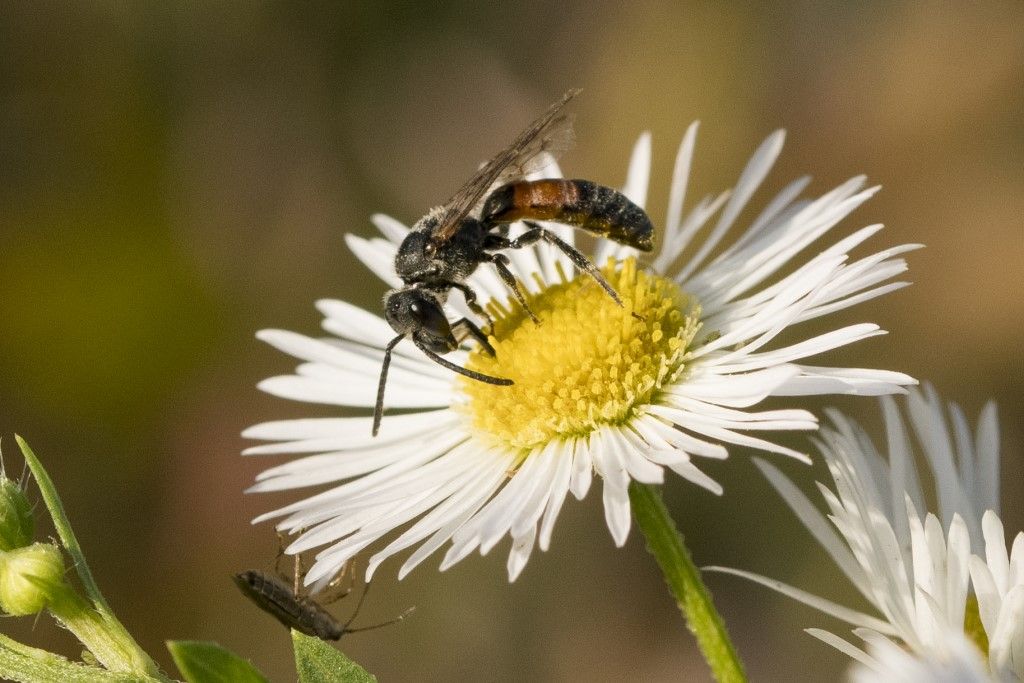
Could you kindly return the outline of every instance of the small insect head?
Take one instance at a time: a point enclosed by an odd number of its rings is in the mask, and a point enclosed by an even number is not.
[[[417,287],[408,287],[392,291],[386,298],[385,317],[396,333],[403,335],[412,335],[414,339],[436,353],[446,353],[455,349],[458,345],[452,333],[450,324],[437,300],[432,294]]]

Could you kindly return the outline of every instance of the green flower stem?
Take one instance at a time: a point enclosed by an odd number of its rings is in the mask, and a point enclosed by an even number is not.
[[[52,598],[48,606],[49,611],[61,624],[75,635],[78,639],[95,657],[99,663],[112,672],[120,672],[146,675],[152,679],[158,676],[156,667],[146,654],[130,639],[126,642],[105,616],[95,609],[92,604],[68,586]]]
[[[50,604],[50,611],[76,634],[101,662],[113,671],[130,672],[164,681],[168,680],[153,661],[134,640],[113,613],[94,580],[83,553],[66,515],[54,484],[38,458],[24,439],[16,435],[16,439],[41,493],[62,544],[73,560],[73,564],[91,604],[69,590],[67,596],[61,596]],[[100,651],[93,649],[94,644]]]
[[[718,683],[745,683],[747,679],[742,664],[726,630],[723,620],[714,607],[710,593],[702,581],[700,575],[659,493],[654,487],[634,481],[628,488],[633,514],[647,542],[647,548],[659,564],[669,588],[686,620],[688,627],[696,638],[700,649]]]

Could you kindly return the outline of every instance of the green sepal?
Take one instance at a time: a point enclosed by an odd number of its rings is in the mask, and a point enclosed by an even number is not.
[[[5,476],[2,461],[0,461],[0,551],[8,551],[27,546],[32,543],[34,536],[34,519],[32,507],[21,485]]]

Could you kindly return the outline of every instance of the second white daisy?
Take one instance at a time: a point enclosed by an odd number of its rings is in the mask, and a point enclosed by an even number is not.
[[[910,430],[892,399],[883,399],[888,457],[883,456],[863,429],[837,412],[830,413],[832,426],[822,429],[818,445],[834,482],[834,489],[818,484],[828,509],[827,517],[774,466],[759,460],[758,466],[845,576],[881,616],[863,613],[760,575],[717,567],[709,568],[749,578],[856,626],[854,632],[867,646],[859,646],[834,633],[815,628],[806,631],[859,661],[855,680],[901,680],[895,669],[911,672],[921,680],[938,671],[949,680],[1024,681],[1024,534],[1018,534],[1009,555],[999,515],[999,436],[994,404],[984,407],[974,432],[959,405],[945,405],[929,385],[922,391],[911,391],[907,402]],[[923,486],[914,455],[918,449],[928,466],[925,475],[934,486]],[[963,646],[970,641],[973,654]],[[981,676],[966,676],[971,669]]]

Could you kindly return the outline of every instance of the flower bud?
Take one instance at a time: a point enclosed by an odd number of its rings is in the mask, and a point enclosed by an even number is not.
[[[31,505],[21,487],[16,483],[0,473],[0,551],[7,551],[26,546],[32,542],[34,531],[34,521]]]
[[[60,549],[49,543],[35,543],[31,545],[0,553],[0,607],[5,613],[16,616],[30,615],[40,612],[56,594],[65,587],[64,577],[65,567]]]

